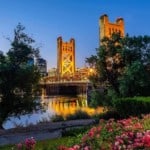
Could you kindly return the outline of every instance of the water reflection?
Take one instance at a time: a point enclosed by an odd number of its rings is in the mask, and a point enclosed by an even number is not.
[[[3,125],[4,128],[6,129],[13,128],[19,126],[27,126],[31,124],[36,124],[41,121],[50,121],[52,117],[53,116],[57,114],[62,116],[65,118],[67,115],[72,114],[76,111],[79,110],[85,111],[90,115],[94,114],[95,113],[99,113],[103,112],[103,108],[96,109],[89,108],[87,102],[86,97],[85,95],[82,95],[74,97],[59,96],[55,96],[51,97],[41,98],[41,103],[45,111],[41,110],[37,112],[33,112],[32,114],[22,115],[18,118],[19,117],[10,117]]]
[[[88,107],[86,97],[85,95],[81,95],[83,96],[73,97],[67,97],[61,96],[63,97],[55,97],[46,99],[42,99],[42,104],[44,105],[46,110],[52,110],[56,113],[54,114],[60,115],[64,117],[65,117],[70,114],[72,114],[77,110],[84,108],[87,108]]]
[[[30,124],[35,124],[41,121],[49,120],[50,121],[51,119],[55,114],[64,116],[65,117],[66,115],[74,113],[77,109],[81,109],[84,108],[84,109],[88,108],[87,103],[86,97],[85,95],[81,95],[76,97],[57,96],[42,98],[41,97],[41,102],[43,107],[45,111],[43,112],[42,110],[37,112],[33,112],[32,114],[22,115],[18,117],[10,117],[3,125],[4,128],[6,129],[13,128],[17,126],[26,126]]]

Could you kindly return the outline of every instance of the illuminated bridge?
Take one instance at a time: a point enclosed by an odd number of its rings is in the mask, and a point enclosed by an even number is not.
[[[93,70],[90,68],[84,67],[86,68],[76,68],[75,63],[75,41],[72,37],[69,42],[63,42],[62,37],[58,37],[57,40],[57,69],[55,68],[51,69],[48,73],[48,76],[42,78],[40,84],[42,88],[42,95],[46,96],[53,95],[62,95],[67,94],[65,95],[72,94],[81,94],[86,93],[89,88],[91,85],[88,79],[88,76],[92,74],[90,73],[93,73]]]
[[[63,81],[47,82],[43,82],[42,80],[40,84],[42,88],[42,94],[43,96],[56,95],[73,95],[82,94],[86,94],[88,89],[91,88],[91,83],[87,80],[79,80],[75,81]]]

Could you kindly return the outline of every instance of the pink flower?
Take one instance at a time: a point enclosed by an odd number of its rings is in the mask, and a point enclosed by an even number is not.
[[[82,138],[82,142],[84,143],[88,138],[88,135],[84,135]]]
[[[80,146],[78,145],[74,145],[74,146],[67,149],[63,149],[66,150],[79,150]]]
[[[98,132],[100,132],[102,128],[101,126],[98,126],[97,129]]]
[[[150,132],[149,134],[145,134],[145,137],[144,135],[142,140],[145,146],[150,148]]]
[[[87,145],[86,148],[85,146],[83,150],[90,150],[90,149]]]
[[[143,127],[139,122],[133,125],[133,129],[143,129]]]
[[[96,138],[99,138],[100,136],[100,134],[98,134],[97,133]]]
[[[67,150],[69,149],[65,146],[61,145],[58,147],[58,150]]]
[[[29,150],[33,149],[36,143],[35,139],[32,137],[31,138],[27,138],[25,141],[25,146],[27,150]]]
[[[79,145],[75,145],[72,147],[76,150],[79,150],[80,146]]]
[[[20,144],[17,144],[17,150],[21,150],[23,148],[23,144],[22,143],[18,143]]]
[[[94,133],[95,132],[91,131],[88,133],[89,137],[93,138],[94,137]]]
[[[67,149],[70,150],[75,150],[77,149],[71,148]]]

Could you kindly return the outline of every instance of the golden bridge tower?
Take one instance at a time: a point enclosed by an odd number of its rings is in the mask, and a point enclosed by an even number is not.
[[[58,37],[57,40],[57,63],[58,75],[62,77],[67,76],[73,76],[75,72],[75,41],[72,37],[69,42],[63,42],[62,37]]]
[[[123,18],[117,18],[115,23],[113,23],[109,22],[109,19],[107,15],[105,14],[101,16],[99,20],[99,27],[100,25],[99,29],[99,33],[100,41],[105,37],[109,37],[114,33],[120,32],[121,36],[124,36],[124,22]]]

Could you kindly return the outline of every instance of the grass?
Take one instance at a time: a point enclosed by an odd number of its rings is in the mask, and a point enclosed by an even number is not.
[[[0,146],[0,150],[12,150],[13,145],[6,145],[4,146]]]
[[[80,142],[80,138],[74,137],[61,137],[63,138],[59,138],[50,140],[39,141],[36,145],[36,148],[34,149],[39,150],[57,150],[58,146],[60,145],[64,145],[71,146],[75,144]]]
[[[38,141],[37,142],[35,148],[35,150],[57,150],[58,146],[63,145],[70,147],[76,144],[79,144],[81,140],[81,138],[83,135],[84,134],[88,131],[90,127],[79,127],[81,128],[76,128],[63,132],[63,137],[59,138],[46,140]],[[3,146],[0,146],[0,150],[16,150],[15,147],[15,145],[7,145]]]
[[[75,144],[80,142],[80,140],[81,136],[80,138],[74,137],[61,137],[63,138],[49,139],[50,140],[37,141],[35,148],[35,150],[57,150],[57,147],[60,145],[64,145],[70,147]],[[0,146],[0,150],[17,150],[15,146],[16,145],[7,145],[3,146]]]

